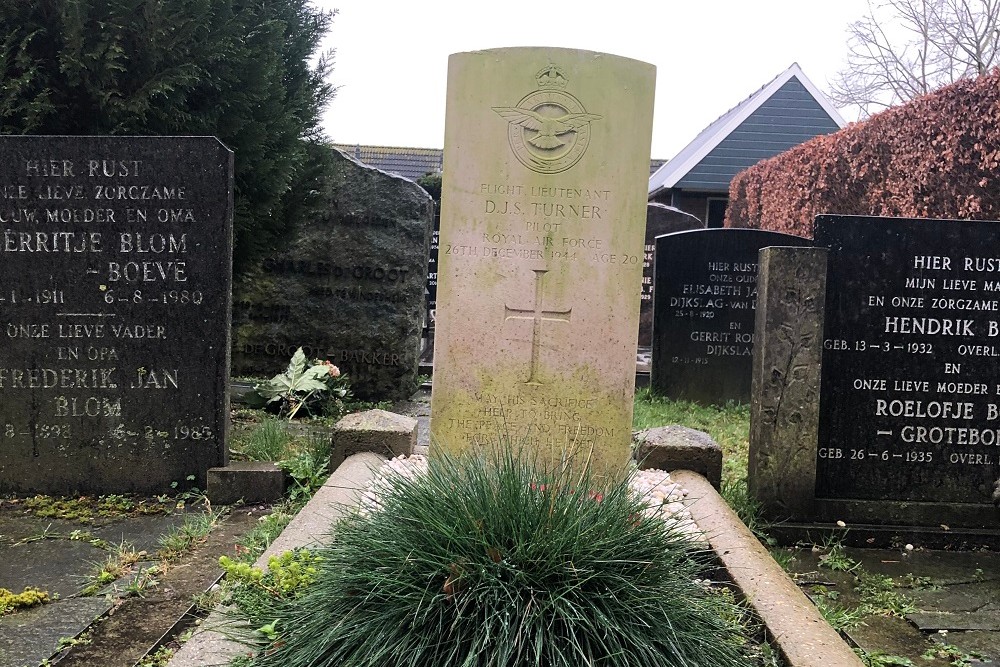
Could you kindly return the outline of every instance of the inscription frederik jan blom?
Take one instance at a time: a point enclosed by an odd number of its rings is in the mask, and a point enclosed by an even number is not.
[[[0,137],[0,240],[0,339],[0,400],[5,408],[0,416],[0,491],[85,492],[160,492],[192,475],[201,486],[206,468],[223,462],[226,372],[225,322],[230,258],[230,152],[213,138]],[[141,460],[142,474],[124,473]]]
[[[515,157],[530,170],[544,174],[560,173],[574,166],[584,156],[590,141],[591,123],[603,119],[601,115],[588,113],[577,98],[564,91],[568,81],[563,71],[555,65],[548,65],[534,76],[539,89],[525,96],[513,107],[492,107],[494,111],[508,122],[508,140]]]

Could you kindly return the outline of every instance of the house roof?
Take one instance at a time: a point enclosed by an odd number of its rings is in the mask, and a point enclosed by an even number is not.
[[[838,111],[827,98],[805,75],[797,63],[793,63],[791,66],[747,98],[711,123],[674,157],[652,174],[649,183],[649,194],[653,195],[661,190],[673,188],[714,149],[787,83],[794,77],[837,126],[842,128],[847,124]]]
[[[439,173],[442,167],[443,149],[437,149],[375,146],[371,145],[333,144],[334,147],[363,163],[387,172],[399,175],[414,181],[428,173]],[[662,159],[650,159],[650,174],[652,174],[667,161]]]
[[[366,145],[332,144],[337,149],[372,167],[407,178],[414,181],[429,173],[439,173],[442,167],[443,149],[437,149],[398,147],[390,147]]]

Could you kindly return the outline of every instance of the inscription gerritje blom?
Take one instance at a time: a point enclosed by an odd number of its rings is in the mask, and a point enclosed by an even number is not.
[[[0,145],[0,253],[2,345],[0,363],[0,492],[163,492],[175,485],[204,484],[206,468],[224,463],[228,407],[228,339],[231,244],[232,154],[214,138],[2,137]]]

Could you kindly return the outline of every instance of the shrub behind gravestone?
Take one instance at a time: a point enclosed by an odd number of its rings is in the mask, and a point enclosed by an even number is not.
[[[726,226],[757,228],[812,237],[814,216],[821,214],[864,215],[929,218],[1000,219],[1000,68],[975,80],[963,80],[832,134],[815,138],[737,174],[731,184]]]

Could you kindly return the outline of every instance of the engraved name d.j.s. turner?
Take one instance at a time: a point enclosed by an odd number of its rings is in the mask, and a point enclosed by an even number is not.
[[[505,305],[505,314],[504,321],[515,319],[527,319],[533,321],[531,355],[528,379],[523,384],[542,385],[537,376],[540,348],[540,340],[542,321],[563,322],[570,322],[572,308],[558,311],[544,310],[542,306],[543,278],[548,271],[535,269],[535,294],[532,309],[515,309]]]
[[[588,113],[578,99],[562,90],[569,82],[561,69],[554,65],[549,65],[536,73],[535,80],[540,89],[525,96],[513,107],[491,107],[494,111],[508,122],[508,140],[515,157],[526,167],[538,173],[549,174],[558,173],[569,169],[581,159],[586,151],[590,141],[591,123],[603,119],[601,115]]]

